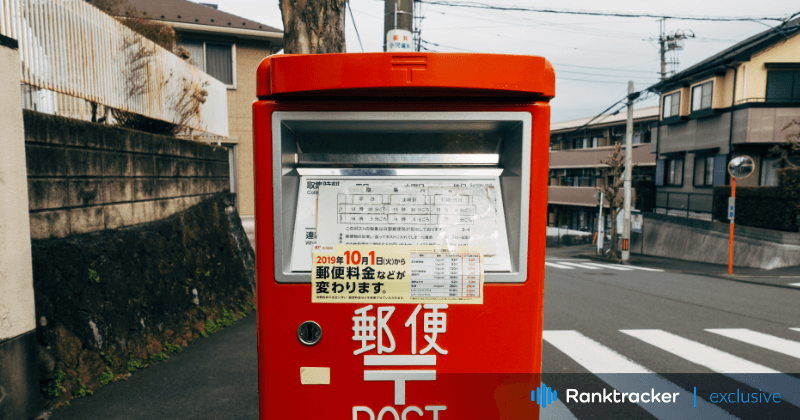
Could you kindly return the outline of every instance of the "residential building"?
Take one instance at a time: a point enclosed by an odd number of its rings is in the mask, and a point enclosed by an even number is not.
[[[548,226],[566,227],[577,230],[592,231],[597,230],[598,200],[595,196],[597,188],[615,181],[612,177],[605,175],[602,170],[606,165],[600,162],[608,157],[616,143],[624,145],[625,139],[627,112],[578,119],[551,124],[550,144],[551,148],[549,163],[550,172],[548,192]],[[632,159],[635,166],[633,172],[634,183],[642,186],[638,199],[634,204],[639,208],[653,200],[643,194],[649,189],[646,184],[654,179],[655,158],[651,151],[651,144],[654,126],[658,119],[658,106],[634,110],[633,120]],[[608,204],[606,200],[604,214],[608,215]],[[606,225],[610,226],[611,219],[607,216]]]
[[[143,18],[161,21],[171,26],[178,34],[178,45],[189,50],[194,65],[227,85],[228,89],[229,138],[208,138],[209,141],[217,142],[231,149],[231,190],[237,193],[237,202],[239,214],[245,217],[254,215],[254,192],[252,114],[251,106],[256,97],[256,69],[263,58],[277,52],[283,48],[283,31],[251,20],[218,10],[216,4],[196,3],[184,0],[128,0],[128,4]]]
[[[659,120],[654,151],[657,161],[655,177],[656,193],[656,212],[711,220],[714,185],[729,185],[730,181],[726,168],[732,158],[748,154],[756,164],[754,175],[737,181],[737,186],[777,186],[777,160],[769,155],[768,150],[774,145],[784,142],[786,134],[784,127],[794,118],[800,117],[800,18],[779,27],[765,31],[743,41],[651,87],[661,94]]]

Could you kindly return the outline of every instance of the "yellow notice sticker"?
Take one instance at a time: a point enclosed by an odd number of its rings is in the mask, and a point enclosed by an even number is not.
[[[483,304],[484,261],[482,247],[460,247],[453,251],[434,246],[413,246],[401,245],[379,246],[338,244],[334,246],[315,245],[312,254],[312,303],[422,303]]]

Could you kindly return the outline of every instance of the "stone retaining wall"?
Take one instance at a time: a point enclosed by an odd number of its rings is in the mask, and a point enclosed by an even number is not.
[[[228,150],[205,144],[38,113],[25,110],[24,119],[31,233],[31,239],[63,238],[73,235],[140,224],[162,219],[196,204],[213,194],[230,190]]]

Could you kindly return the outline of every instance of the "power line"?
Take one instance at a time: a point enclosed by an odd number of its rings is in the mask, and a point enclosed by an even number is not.
[[[522,11],[542,13],[579,15],[636,18],[649,18],[700,21],[735,22],[754,21],[772,21],[785,22],[783,18],[765,17],[758,18],[744,17],[683,16],[660,15],[650,14],[640,14],[616,12],[595,12],[576,10],[561,10],[541,8],[514,6],[500,6],[471,2],[459,2],[436,0],[417,0],[417,1],[433,5],[480,9],[510,11]]]
[[[642,73],[649,74],[657,74],[657,72],[650,71],[636,70],[628,70],[609,68],[588,66],[572,65],[557,63],[552,63],[553,65],[558,66],[572,67],[581,68],[601,70],[617,71],[628,72]]]
[[[659,73],[653,72],[648,72],[646,73],[654,75],[650,78],[639,76],[631,76],[619,74],[618,75],[584,72],[565,70],[558,70],[559,73],[569,73],[587,75],[595,76],[616,77],[620,77],[628,79],[638,79],[642,80],[651,79],[657,79],[656,74]]]
[[[616,84],[627,83],[627,80],[615,81],[594,80],[586,79],[564,78],[566,77],[557,77],[556,80],[567,80],[571,81],[588,82],[594,83],[611,84]]]
[[[352,22],[361,48],[362,52],[364,52],[363,44],[362,43],[360,37],[354,18],[352,8],[350,7],[350,3],[348,0],[347,5],[348,9],[350,13],[351,19]]]

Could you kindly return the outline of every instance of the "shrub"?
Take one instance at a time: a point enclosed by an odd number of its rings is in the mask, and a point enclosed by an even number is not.
[[[798,201],[787,198],[783,187],[738,187],[736,191],[736,199],[735,220],[737,225],[792,232],[797,232],[800,228],[798,224]],[[727,211],[728,199],[731,194],[731,186],[715,186],[714,190],[713,205],[713,216],[715,220],[727,222]]]

